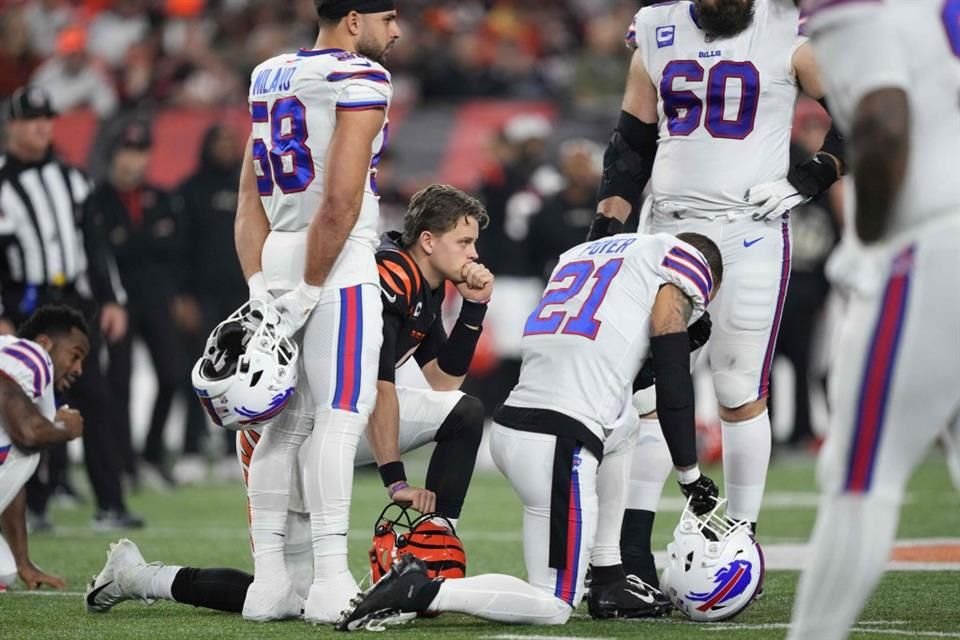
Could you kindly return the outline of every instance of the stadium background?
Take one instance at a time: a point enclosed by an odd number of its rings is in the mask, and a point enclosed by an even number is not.
[[[407,196],[431,181],[450,182],[485,198],[494,222],[482,238],[481,257],[497,273],[501,307],[532,308],[524,302],[538,288],[559,243],[578,241],[590,203],[563,201],[568,186],[582,200],[599,176],[599,154],[618,112],[629,56],[622,37],[640,2],[632,0],[466,0],[451,2],[404,0],[400,3],[403,36],[388,62],[395,84],[389,155],[380,169],[385,228],[395,225]],[[0,6],[0,100],[27,82],[46,87],[61,113],[55,128],[55,147],[63,157],[103,180],[113,138],[130,122],[149,122],[154,137],[148,180],[173,192],[198,166],[204,134],[212,124],[224,125],[244,138],[249,128],[245,92],[252,66],[278,52],[312,47],[315,36],[313,0],[255,3],[248,0],[5,0]],[[838,237],[839,188],[808,217],[795,215],[795,282],[814,283],[818,293],[795,300],[797,313],[817,327],[802,354],[811,392],[795,399],[797,363],[781,357],[775,363],[774,425],[777,442],[764,524],[765,542],[799,545],[811,527],[815,504],[812,457],[828,416],[823,389],[836,301],[823,291],[822,262]],[[181,467],[179,489],[149,482],[133,500],[150,524],[139,536],[149,559],[248,567],[235,462],[211,444],[201,464]],[[880,622],[878,635],[907,628],[948,633],[960,629],[956,609],[938,616],[923,588],[960,602],[956,573],[935,571],[888,578],[867,618]],[[54,511],[54,532],[33,538],[34,556],[49,570],[68,574],[74,591],[99,565],[107,537],[86,530],[86,512],[65,504]],[[956,497],[942,456],[936,455],[922,472],[900,534],[910,538],[943,538],[960,530]],[[494,310],[470,384],[490,404],[500,401],[516,372],[515,341],[509,338],[517,314]],[[516,513],[481,524],[463,519],[472,569],[522,573]],[[46,611],[64,625],[14,637],[50,637],[71,631],[67,618],[80,610],[79,602],[61,603],[59,598],[2,601],[0,609],[19,613],[0,626],[28,630],[33,616]],[[192,613],[154,608],[143,628],[132,624],[140,616],[128,613],[119,627],[107,619],[83,626],[81,636],[130,637],[159,633],[168,620],[189,628]],[[360,473],[351,536],[356,567],[362,567],[367,524],[384,500],[373,478]],[[149,357],[141,347],[135,361],[131,426],[136,444],[142,443],[155,388]],[[508,513],[516,500],[484,461],[467,508],[483,514]],[[787,618],[795,573],[772,573],[776,586],[766,600],[744,617],[746,623],[782,625]],[[827,119],[815,103],[800,103],[794,137],[799,149],[818,146]],[[718,454],[709,381],[699,376],[698,392],[704,451],[714,460]],[[960,568],[960,546],[949,540],[933,551],[903,552],[935,570]],[[179,397],[164,438],[174,462],[178,461],[187,397]],[[657,543],[664,547],[677,508],[675,492],[668,488]],[[814,434],[796,432],[797,408],[809,400]],[[582,626],[587,635],[621,635],[624,627]],[[540,241],[543,230],[556,225],[570,230],[546,243]],[[914,593],[909,606],[899,610],[893,593]],[[775,628],[743,630],[744,637],[783,633]],[[784,327],[780,342],[789,341],[793,327]],[[459,633],[438,622],[443,633]],[[193,357],[185,344],[183,361]],[[783,570],[799,566],[784,560]],[[233,636],[247,632],[233,625]]]

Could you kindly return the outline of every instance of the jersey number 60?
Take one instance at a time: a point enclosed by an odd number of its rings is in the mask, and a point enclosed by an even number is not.
[[[706,83],[706,98],[704,102],[693,90],[674,90],[676,79],[682,79],[689,83],[703,82],[705,69],[696,60],[674,60],[665,66],[659,88],[670,136],[687,136],[694,132],[704,119],[705,127],[713,138],[744,139],[753,131],[758,107],[760,91],[760,73],[751,62],[721,61],[711,68]],[[732,119],[725,118],[726,94],[731,81],[740,83],[740,101],[736,117]],[[706,105],[706,118],[702,116]]]

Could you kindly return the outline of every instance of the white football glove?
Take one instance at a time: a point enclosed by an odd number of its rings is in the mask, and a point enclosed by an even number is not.
[[[302,280],[294,289],[276,299],[274,305],[281,317],[281,321],[278,332],[285,337],[290,338],[300,330],[306,322],[321,297],[322,287],[312,286]]]
[[[258,299],[263,301],[272,302],[274,299],[270,293],[264,276],[262,271],[254,274],[247,280],[250,300]]]
[[[801,194],[786,178],[776,181],[764,183],[751,188],[744,194],[747,202],[758,207],[756,211],[752,214],[752,218],[757,221],[769,221],[780,217],[796,207],[811,199]]]

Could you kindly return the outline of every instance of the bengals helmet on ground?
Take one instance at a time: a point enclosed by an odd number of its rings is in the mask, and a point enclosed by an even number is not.
[[[462,542],[457,535],[451,522],[445,517],[432,513],[413,518],[407,508],[393,502],[384,508],[376,522],[372,546],[369,552],[372,582],[377,583],[401,555],[411,554],[427,563],[430,578],[461,578],[465,576],[466,558]],[[397,511],[393,518],[387,514],[392,510]]]

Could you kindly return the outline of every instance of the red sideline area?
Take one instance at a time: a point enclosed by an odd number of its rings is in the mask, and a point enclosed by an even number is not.
[[[217,109],[170,109],[162,111],[155,117],[153,124],[154,148],[147,178],[160,188],[173,188],[192,174],[196,168],[203,136],[208,127],[217,123],[235,127],[246,135],[250,129],[249,114],[244,106]],[[481,158],[489,158],[490,140],[511,117],[521,114],[541,114],[551,119],[555,118],[555,107],[542,102],[474,101],[458,107],[452,130],[448,132],[442,165],[437,168],[437,178],[444,182],[466,186],[475,186],[482,174],[484,162],[477,162]],[[98,128],[95,116],[90,111],[79,111],[61,115],[55,122],[55,147],[65,160],[81,168],[86,168],[90,149]],[[390,112],[391,132],[394,136],[408,112],[402,105],[395,105]]]

